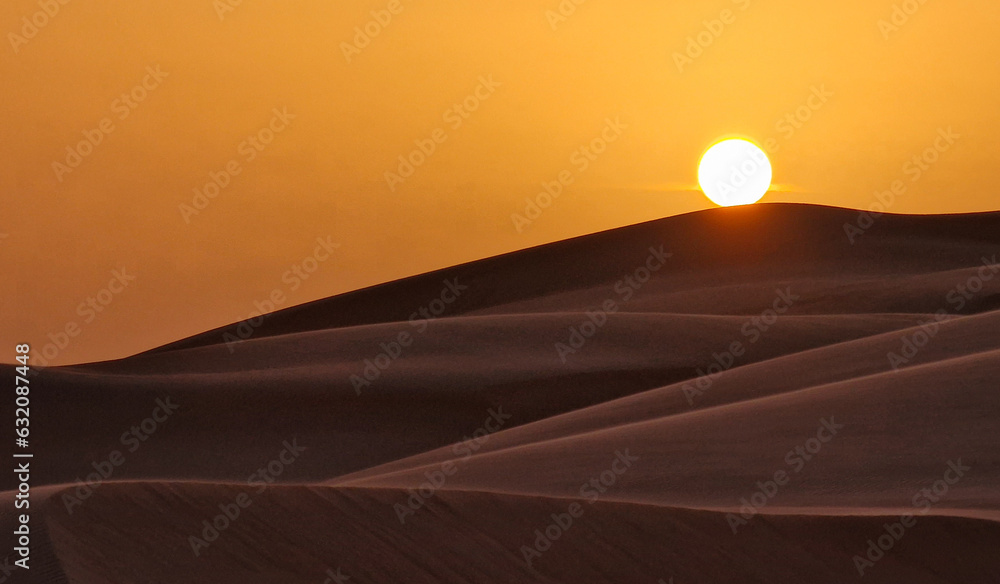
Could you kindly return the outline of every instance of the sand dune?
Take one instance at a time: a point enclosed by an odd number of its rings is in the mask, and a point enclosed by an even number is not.
[[[146,582],[152,574],[170,574],[169,581],[201,583],[244,582],[322,582],[333,574],[361,583],[380,582],[658,582],[790,582],[843,583],[859,577],[853,557],[864,554],[869,539],[877,538],[897,516],[853,516],[786,515],[762,517],[734,536],[721,513],[621,503],[450,491],[440,494],[401,526],[391,507],[407,494],[403,491],[306,487],[275,487],[264,492],[246,494],[253,499],[205,548],[197,540],[223,506],[247,491],[239,486],[158,483],[109,485],[74,516],[47,511],[50,544],[69,582]],[[993,582],[998,574],[994,551],[1000,542],[1000,523],[928,514],[922,517],[889,554],[866,568],[865,582]],[[962,549],[962,561],[956,561],[953,549]],[[542,540],[547,529],[556,539]],[[549,528],[559,519],[565,527]],[[116,520],[114,531],[105,527]]]
[[[36,398],[43,411],[75,411],[75,415],[39,419],[38,435],[66,438],[39,464],[36,480],[54,485],[85,476],[91,463],[122,447],[121,435],[150,414],[157,400],[169,397],[179,410],[116,471],[115,479],[149,478],[243,480],[261,463],[270,460],[282,440],[297,436],[315,462],[288,470],[287,480],[323,480],[447,445],[480,429],[490,409],[502,408],[507,428],[696,376],[711,361],[713,353],[741,338],[746,317],[613,313],[599,333],[563,364],[554,343],[568,341],[570,326],[577,326],[588,317],[573,313],[564,315],[531,315],[455,318],[434,322],[422,335],[407,324],[386,324],[282,335],[244,342],[232,355],[222,344],[146,356],[119,362],[46,371],[40,379],[48,387],[70,387],[88,398],[67,402],[63,393],[43,394]],[[809,315],[784,317],[738,359],[742,365],[810,348],[911,326],[925,317],[914,315]],[[356,392],[351,376],[365,377],[366,364],[381,352],[379,344],[409,329],[415,335],[413,344],[376,379]],[[198,449],[205,457],[164,465],[179,455],[178,444]],[[448,355],[449,368],[440,367],[440,355]]]
[[[274,313],[259,323],[237,323],[120,361],[45,369],[35,379],[33,435],[39,437],[32,475],[41,527],[35,546],[41,582],[323,582],[337,568],[357,582],[844,582],[859,577],[855,558],[908,510],[919,518],[864,574],[870,582],[1000,582],[1000,505],[999,278],[993,270],[1000,247],[1000,214],[883,217],[852,245],[842,229],[858,212],[805,205],[761,205],[690,214],[569,240],[410,278]],[[253,502],[196,558],[188,540],[244,492]],[[572,504],[584,511],[550,548],[526,565],[523,550]],[[12,477],[1,482],[0,516],[13,518]]]
[[[1000,236],[995,232],[1000,213],[934,216],[884,215],[851,245],[843,226],[857,221],[858,211],[809,205],[769,204],[692,213],[563,241],[413,277],[280,311],[254,330],[255,337],[404,320],[440,296],[446,280],[452,279],[469,288],[447,309],[450,316],[479,312],[569,311],[598,304],[613,294],[615,283],[644,265],[653,250],[672,255],[664,261],[667,277],[654,278],[631,298],[644,307],[657,292],[690,292],[684,305],[659,304],[659,311],[713,314],[754,314],[772,301],[774,286],[797,279],[819,288],[820,294],[836,288],[843,291],[839,312],[858,313],[873,312],[874,301],[860,296],[872,290],[887,289],[881,300],[887,307],[876,312],[934,312],[945,301],[934,292],[945,293],[963,279],[908,289],[906,278],[979,267],[982,259],[1000,253]],[[157,352],[218,343],[229,325],[152,351]],[[996,283],[969,303],[969,312],[999,308]],[[704,289],[729,291],[728,297],[699,295]]]
[[[478,457],[492,452],[548,440],[563,439],[576,435],[619,427],[643,421],[682,415],[702,409],[748,402],[755,399],[814,388],[839,382],[868,383],[865,378],[874,377],[877,384],[881,373],[896,372],[886,355],[901,351],[902,339],[924,330],[919,326],[839,343],[733,368],[705,377],[710,383],[701,385],[690,379],[630,396],[610,401],[501,432],[482,444],[472,456]],[[936,330],[935,340],[898,368],[902,369],[962,358],[971,354],[1000,349],[1000,337],[995,332],[1000,324],[1000,311],[942,322]],[[332,484],[367,484],[364,479],[422,467],[432,467],[445,461],[459,459],[450,445],[439,449],[374,467],[335,479]],[[925,368],[909,373],[924,376],[932,369]]]
[[[456,462],[457,472],[446,481],[449,488],[508,492],[553,496],[571,496],[579,491],[581,468],[596,476],[609,467],[617,452],[628,451],[640,460],[616,482],[608,497],[617,500],[685,507],[740,507],[740,498],[758,491],[757,481],[767,482],[780,470],[792,477],[768,503],[803,507],[906,506],[920,489],[940,478],[954,460],[972,468],[950,489],[943,506],[979,511],[1000,509],[1000,494],[994,487],[1000,480],[994,446],[1000,423],[994,414],[1000,406],[1000,392],[990,385],[1000,371],[1000,350],[928,365],[701,410],[690,413],[608,427],[586,433],[540,441]],[[429,481],[425,473],[441,467],[437,463],[407,472],[354,483],[361,486],[407,487]],[[813,452],[796,453],[794,449],[821,435],[831,438]],[[926,405],[928,410],[913,410],[912,401]],[[936,430],[933,436],[926,435],[928,426]]]

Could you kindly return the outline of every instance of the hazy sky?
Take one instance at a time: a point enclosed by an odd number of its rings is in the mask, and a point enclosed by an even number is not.
[[[714,140],[731,135],[750,138],[770,151],[776,188],[763,199],[864,208],[897,180],[907,187],[890,211],[925,214],[998,209],[994,175],[1000,136],[1000,4],[992,0],[804,2],[800,0],[623,1],[435,0],[176,0],[159,4],[121,0],[5,0],[0,7],[3,140],[0,144],[0,348],[28,341],[38,354],[47,342],[49,362],[61,364],[121,357],[246,317],[276,289],[282,293],[281,308],[364,286],[550,241],[712,206],[696,188],[697,159]],[[526,204],[560,176],[569,184],[540,216],[526,215]]]

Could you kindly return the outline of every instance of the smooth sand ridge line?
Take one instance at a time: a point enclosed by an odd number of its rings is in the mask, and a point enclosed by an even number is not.
[[[501,368],[517,367],[515,375],[497,371],[496,351],[476,344],[482,327],[470,327],[462,344],[477,354],[472,361],[444,361],[443,355],[455,355],[449,346],[427,347],[432,355],[409,366],[398,361],[371,393],[358,397],[348,382],[349,371],[331,368],[258,375],[226,374],[207,379],[187,378],[156,379],[62,376],[58,370],[41,379],[47,389],[39,406],[76,412],[61,424],[56,417],[38,432],[58,438],[37,475],[47,483],[73,482],[81,472],[87,474],[96,455],[117,447],[119,434],[149,416],[156,400],[171,395],[183,412],[164,426],[164,433],[144,443],[142,454],[132,458],[118,478],[171,477],[242,480],[253,467],[274,457],[270,451],[281,439],[296,436],[322,458],[297,466],[284,478],[307,481],[327,479],[453,443],[463,420],[482,422],[491,407],[505,403],[504,412],[514,412],[507,428],[689,377],[708,352],[696,345],[698,337],[722,340],[739,333],[737,324],[692,328],[691,323],[708,321],[685,319],[665,328],[655,323],[645,328],[658,332],[655,337],[626,339],[636,331],[626,322],[605,339],[613,352],[607,352],[597,341],[586,349],[601,362],[601,371],[562,373],[555,355],[536,355],[531,362],[524,350],[509,354]],[[816,321],[772,329],[780,343],[748,353],[745,359],[757,360],[784,352],[870,334],[879,327],[897,328],[895,321],[867,327],[860,316],[846,324],[815,326]],[[569,364],[571,369],[594,368],[589,355],[582,362]],[[205,456],[192,458],[184,453],[192,446],[203,448]],[[679,354],[661,349],[668,346],[689,347]],[[530,332],[515,338],[516,344],[533,336]],[[623,358],[633,370],[619,370]],[[91,423],[92,418],[102,420],[107,428]],[[268,428],[263,435],[255,431],[256,427]],[[370,420],[387,421],[373,427]],[[204,366],[216,367],[210,359]]]
[[[69,375],[150,378],[156,377],[175,378],[231,374],[236,367],[239,373],[290,371],[323,365],[353,367],[357,364],[353,357],[327,351],[313,350],[294,364],[269,361],[233,360],[233,356],[220,345],[206,345],[118,361],[48,368]],[[427,340],[446,345],[449,338],[464,338],[484,327],[497,326],[523,337],[533,329],[539,334],[561,335],[570,327],[589,320],[586,312],[566,312],[562,313],[529,313],[514,315],[489,315],[443,318],[430,324],[426,332],[418,333],[422,343],[415,350],[425,352],[431,347]],[[404,323],[380,323],[339,329],[329,329],[247,339],[236,346],[237,357],[250,351],[279,354],[282,347],[324,347],[342,343],[355,344],[395,339]],[[897,313],[872,314],[784,314],[777,325],[797,327],[799,336],[812,335],[804,330],[811,324],[840,326],[846,332],[853,326],[866,336],[904,329],[929,316],[925,314]],[[647,328],[656,322],[688,332],[701,324],[731,327],[736,330],[755,315],[710,315],[661,312],[653,313],[617,312],[608,315],[602,333],[631,323]],[[195,357],[209,364],[224,364],[229,368],[210,370],[176,370],[176,360],[187,357],[189,361]],[[515,351],[533,352],[517,343],[515,338],[490,340]],[[146,372],[121,371],[121,367],[138,368],[158,366],[158,370]],[[412,357],[412,348],[402,358],[401,363]],[[562,369],[574,368],[572,364],[563,364]],[[225,359],[219,359],[218,353],[224,352]],[[817,335],[824,330],[816,328]],[[557,335],[551,340],[561,340]]]
[[[588,311],[576,310],[563,311],[480,314],[443,315],[434,319],[434,324],[446,324],[450,322],[501,321],[520,319],[529,320],[540,320],[548,318],[563,318],[586,319]],[[240,341],[239,345],[262,344],[291,339],[306,338],[336,332],[346,332],[354,330],[369,330],[394,329],[410,322],[402,320],[285,333],[262,337],[253,337]],[[632,311],[620,310],[608,316],[631,316],[640,317],[653,316],[716,320],[725,320],[741,322],[750,317],[759,315],[754,313],[742,314],[698,314],[663,311]],[[880,317],[916,318],[930,316],[930,313],[885,312],[887,313],[857,313],[789,314],[782,317],[789,319],[810,319]],[[221,341],[215,344],[173,349],[163,352],[174,355],[209,350],[225,343]],[[68,371],[92,365],[116,363],[123,360],[118,360],[62,366],[58,368]],[[130,360],[145,354],[140,354],[126,359]]]
[[[443,325],[456,322],[473,324],[477,321],[545,320],[550,318],[586,320],[588,313],[582,310],[569,310],[563,311],[481,314],[444,315],[436,318],[432,324]],[[393,329],[410,323],[404,320],[293,332],[262,337],[253,337],[240,341],[240,344],[261,344],[291,339],[307,338],[335,332],[346,332],[360,330],[370,330]],[[609,317],[670,317],[743,322],[747,317],[759,316],[759,313],[735,314],[710,314],[657,311],[628,311],[622,310],[609,315]],[[845,319],[869,317],[875,318],[884,317],[914,318],[931,316],[932,313],[881,312],[877,313],[847,313],[791,314],[783,315],[783,319],[819,320],[841,318]],[[215,344],[175,349],[164,352],[175,355],[212,349],[225,344],[222,340]],[[63,367],[68,370],[81,365]],[[115,360],[102,363],[115,363]]]
[[[409,450],[386,451],[385,456],[365,454],[364,437],[352,440],[346,449],[356,451],[358,455],[348,455],[346,459],[335,464],[319,464],[310,468],[306,476],[298,476],[304,480],[317,480],[342,476],[347,471],[369,467],[378,462],[404,459],[408,455],[424,452],[454,443],[456,436],[462,436],[461,427],[451,423],[445,423],[451,427],[423,433],[427,438],[413,437],[417,446]],[[152,387],[137,395],[145,402],[147,396],[151,408],[154,398],[166,391],[173,394],[184,407],[198,405],[199,410],[188,410],[194,412],[201,411],[204,415],[199,414],[189,422],[195,425],[190,429],[202,435],[206,432],[212,435],[214,422],[220,416],[225,416],[231,405],[226,397],[208,398],[219,393],[210,385],[185,389],[179,385],[172,388]],[[267,404],[293,403],[298,398],[311,400],[310,403],[320,403],[344,410],[356,401],[353,392],[341,398],[319,397],[332,395],[325,385],[319,385],[314,388],[305,388],[300,392],[295,385],[276,387],[260,393],[241,391],[239,385],[230,383],[231,387],[222,394],[231,396],[231,400],[241,400],[248,396],[271,395],[260,410],[260,423],[265,423],[271,409]],[[183,470],[162,472],[162,465],[150,462],[135,468],[135,475],[130,471],[127,476],[134,478],[149,476],[182,476],[188,478],[227,479],[243,479],[242,471],[238,468],[233,468],[224,473],[216,474],[198,465],[186,469],[182,466],[175,466]],[[117,388],[105,384],[103,379],[96,379],[92,384],[96,393],[90,395],[104,395],[103,388],[107,388],[111,399],[126,399],[123,405],[133,413],[122,414],[115,423],[123,429],[149,415],[148,409],[139,406],[129,407],[128,396],[137,388],[133,386],[134,377],[117,383]],[[497,395],[498,402],[492,398],[468,400],[465,395],[456,393],[445,396],[449,401],[460,406],[449,410],[449,418],[455,420],[471,420],[485,412],[490,403],[510,403],[503,393]],[[331,454],[338,448],[337,444],[344,444],[340,438],[323,439],[324,427],[332,421],[326,414],[316,416],[315,423],[309,423],[303,439],[307,445],[313,445]],[[63,450],[67,453],[61,459],[66,467],[79,466],[81,471],[93,455],[88,453],[87,448],[66,444]],[[149,443],[149,447],[160,456],[173,460],[179,444],[188,444],[188,439],[178,444],[171,438],[165,441],[158,439]],[[441,412],[435,408],[428,408],[406,422],[418,424],[410,427],[420,434],[426,424],[441,424],[433,420]],[[393,404],[384,400],[374,402],[357,402],[360,405],[367,403],[372,407],[367,415],[385,417],[394,408]],[[515,408],[515,414],[520,415],[533,405],[530,400],[543,400],[554,392],[543,392],[544,383],[536,387],[535,395],[520,402],[521,409]],[[100,432],[88,434],[91,430],[81,425],[75,430],[81,437],[90,436],[86,441],[92,445],[103,444],[105,439],[113,440],[114,436],[102,437]],[[58,397],[61,393],[72,402],[86,394],[74,391],[71,383],[63,388],[67,391],[56,391],[52,397],[53,404],[66,400]],[[564,407],[558,410],[553,407],[533,417],[517,418],[517,422],[529,422],[573,409]],[[281,436],[274,435],[274,443],[301,430],[290,424],[282,424]],[[51,476],[52,482],[58,483],[73,479],[74,475],[60,474]],[[266,447],[261,447],[261,451],[247,456],[254,459],[259,455],[262,462],[269,459]],[[419,385],[414,385],[412,390],[406,390],[417,400],[422,399],[420,394],[424,394]],[[333,419],[332,423],[342,426],[338,421],[349,422],[341,416]],[[231,430],[239,435],[243,432],[233,423]],[[400,436],[394,440],[406,440],[411,439],[397,431]],[[637,383],[634,390],[643,391],[642,383]],[[218,456],[224,456],[225,449],[212,449],[218,451]],[[53,381],[51,388],[56,389],[62,385]],[[645,387],[658,387],[664,384],[651,383]],[[144,460],[136,459],[139,464],[145,462],[147,455],[143,455]],[[580,403],[576,408],[585,407],[590,403]],[[364,432],[363,428],[357,428],[353,433]],[[237,448],[236,443],[231,443],[227,448]],[[88,417],[101,410],[98,406]],[[295,416],[294,409],[288,409],[289,414]],[[610,375],[612,384],[617,374]],[[466,430],[471,431],[473,427],[471,423]],[[587,379],[583,377],[572,383]],[[562,398],[556,398],[558,402],[563,402]],[[723,391],[721,384],[717,390]],[[576,391],[571,386],[569,392]],[[640,408],[644,412],[649,408]],[[948,342],[942,338],[941,343]],[[596,399],[591,403],[599,403]],[[462,403],[471,404],[466,407]]]
[[[1000,357],[1000,349],[991,349],[958,357],[944,359],[930,363],[917,365],[898,372],[885,371],[838,381],[811,386],[777,394],[755,397],[693,410],[660,416],[638,421],[618,424],[612,426],[583,431],[574,434],[525,443],[486,452],[475,452],[466,462],[537,447],[546,444],[572,441],[585,436],[590,437],[605,433],[656,425],[665,420],[718,414],[720,410],[734,410],[743,408],[749,404],[787,399],[792,396],[810,393],[817,393],[831,389],[838,389],[845,385],[864,380],[873,380],[882,377],[910,374],[906,376],[918,378],[929,370],[934,370],[941,366],[955,365],[967,361],[976,361],[985,356]],[[376,480],[410,473],[438,466],[440,462],[434,462],[377,475],[343,482],[338,478],[328,483],[342,486],[359,485],[368,480]],[[532,422],[530,425],[545,425],[556,417]],[[606,404],[598,404],[590,408],[599,408]],[[567,416],[582,410],[577,411],[555,417]],[[518,428],[528,429],[529,424]]]
[[[570,281],[596,282],[595,278],[620,276],[621,264],[642,260],[633,256],[655,242],[699,252],[679,254],[673,259],[682,271],[710,270],[732,266],[736,260],[727,250],[736,246],[725,241],[737,241],[745,260],[762,259],[773,270],[775,264],[793,269],[825,261],[847,269],[846,259],[872,266],[885,266],[885,256],[877,250],[886,249],[892,257],[905,248],[925,266],[951,268],[971,245],[994,246],[1000,244],[991,227],[1000,222],[998,212],[932,216],[882,215],[877,233],[868,234],[862,247],[851,246],[844,236],[843,224],[855,220],[859,211],[818,205],[773,203],[755,205],[750,209],[715,209],[698,211],[541,245],[377,285],[277,311],[258,333],[263,337],[290,328],[367,320],[379,322],[394,315],[404,319],[409,310],[391,308],[402,296],[423,298],[441,286],[440,277],[455,276],[477,279],[478,284],[497,283],[492,274],[507,273],[509,282],[501,281],[497,293],[509,295],[504,302],[526,299],[529,294],[548,293],[540,281],[558,287]],[[179,347],[211,343],[235,322],[146,352],[160,352]],[[497,304],[491,298],[482,298],[462,309],[464,313]],[[589,259],[587,271],[579,271],[574,260],[584,255]],[[934,240],[938,253],[927,257],[925,240]],[[772,244],[789,246],[782,255],[773,254]],[[914,262],[893,262],[892,269],[898,272]],[[985,237],[974,238],[973,233],[984,233]],[[723,232],[732,237],[718,238]]]
[[[786,399],[790,396],[822,392],[866,380],[874,380],[888,376],[920,379],[928,371],[969,361],[977,361],[987,357],[1000,356],[1000,348],[993,348],[919,364],[896,371],[883,371],[831,381],[778,393],[741,399],[691,410],[660,415],[638,421],[624,422],[544,439],[517,443],[486,451],[480,450],[463,459],[463,466],[473,460],[480,461],[497,455],[512,454],[546,444],[569,442],[580,438],[654,425],[670,419],[680,419],[716,414],[722,411],[739,409],[751,404]],[[363,485],[368,482],[401,477],[425,470],[432,470],[444,462],[460,460],[450,449],[458,442],[447,446],[409,458],[332,479],[329,484],[344,485]],[[526,434],[561,420],[583,417],[607,407],[637,401],[648,395],[678,389],[686,383],[681,382],[577,410],[498,432],[489,438],[491,443],[513,433]],[[383,467],[391,467],[410,460],[443,453],[452,455],[384,472],[379,470]],[[799,354],[793,354],[743,367],[762,368],[779,360],[796,358]],[[826,347],[811,351],[823,351]]]
[[[896,507],[848,507],[798,506],[792,507],[770,506],[758,511],[762,515],[789,517],[895,517],[914,510],[912,508]],[[103,482],[98,488],[125,489],[132,487],[159,486],[171,488],[205,487],[216,488],[250,489],[246,482],[157,479],[139,480],[111,480]],[[266,490],[272,492],[321,491],[370,492],[409,494],[405,487],[334,485],[314,482],[270,484]],[[450,488],[446,485],[439,490],[452,493],[500,495],[513,498],[556,501],[584,502],[586,497],[554,494],[528,493],[501,489],[481,488]],[[601,496],[600,501],[630,506],[718,513],[739,512],[739,506],[690,506],[617,498],[612,494]],[[924,516],[933,517],[959,517],[1000,523],[1000,510],[993,512],[973,509],[936,506]],[[78,487],[75,483],[46,485],[33,490],[33,494],[40,495],[39,500],[46,501]],[[18,491],[0,491],[0,502],[7,504],[13,502],[13,495]]]
[[[883,342],[898,344],[900,335],[908,336],[906,333],[920,331],[920,326],[869,336],[779,356],[772,359],[745,364],[740,364],[724,372],[715,380],[730,379],[735,375],[750,376],[759,371],[770,375],[773,368],[785,368],[786,365],[809,359],[827,364],[845,359],[856,362],[857,357],[846,353],[857,347],[867,354],[872,352],[868,345]],[[485,446],[487,452],[493,451],[496,437],[502,439],[517,434],[529,434],[539,427],[590,416],[600,410],[648,401],[655,396],[667,394],[681,390],[691,380],[684,380],[565,413],[517,427],[503,430],[494,435]],[[362,478],[369,475],[384,474],[378,469],[389,469],[410,460],[416,462],[422,458],[448,452],[457,442],[431,451],[338,477],[333,480]],[[958,327],[966,328],[1000,319],[1000,311],[953,318],[942,323],[941,331],[946,334],[955,332]],[[817,385],[833,383],[864,377],[887,371],[889,367],[887,360],[878,360],[879,368],[847,377],[839,377],[847,371],[840,367],[829,367],[823,370],[830,372],[831,377]],[[922,357],[932,356],[932,363],[940,361],[935,355],[948,355],[952,345],[939,341],[932,350],[927,350]],[[644,416],[648,409],[632,407],[628,410]],[[985,339],[996,340],[996,345],[1000,347],[1000,339],[996,335],[986,334]],[[978,348],[971,353],[961,353],[959,357],[983,351]],[[429,464],[444,460],[435,457]],[[724,405],[730,402],[723,402],[710,407]],[[796,387],[780,393],[804,388]],[[707,407],[699,403],[698,410]],[[691,410],[670,413],[687,413]],[[414,467],[423,466],[422,462]]]
[[[751,317],[710,315],[638,314],[609,314],[596,341],[610,346],[610,351],[589,352],[591,359],[573,358],[560,364],[554,341],[566,342],[570,328],[588,320],[586,315],[529,315],[522,319],[503,317],[479,317],[471,322],[460,319],[437,323],[412,341],[392,367],[397,377],[428,359],[437,359],[442,352],[449,351],[452,359],[465,358],[472,370],[482,369],[493,356],[502,353],[507,377],[563,376],[566,372],[617,369],[616,362],[631,367],[643,362],[654,369],[668,365],[694,368],[700,361],[692,352],[698,344],[710,345],[740,335],[740,325],[747,325]],[[55,373],[89,378],[178,379],[210,379],[214,376],[262,374],[267,376],[312,375],[337,375],[337,367],[345,370],[343,379],[365,367],[364,358],[372,359],[381,348],[378,343],[394,340],[398,331],[382,334],[382,324],[374,332],[364,327],[350,331],[317,331],[265,339],[263,343],[239,347],[233,356],[220,347],[199,347],[181,364],[177,355],[52,369]],[[919,315],[891,314],[887,315],[787,315],[773,326],[772,337],[783,331],[781,342],[750,347],[748,362],[781,353],[905,328],[925,319]],[[640,331],[658,344],[678,335],[690,339],[681,349],[667,354],[654,352],[652,343],[638,344],[632,331]],[[295,355],[289,359],[273,357],[287,353]],[[705,330],[708,335],[695,335],[695,330]]]
[[[765,278],[708,285],[684,286],[688,283],[671,277],[661,281],[651,280],[628,305],[640,312],[657,312],[661,306],[684,307],[682,314],[718,314],[719,307],[724,307],[725,314],[743,314],[751,316],[760,311],[759,303],[740,304],[748,289],[755,291],[783,289],[790,289],[804,298],[798,305],[806,306],[810,314],[881,314],[898,313],[931,314],[938,309],[937,303],[918,302],[913,299],[913,295],[944,299],[947,291],[977,275],[982,265],[982,258],[977,258],[968,265],[941,270],[920,270],[900,275],[890,273],[847,275],[836,278],[797,275],[793,277],[769,274]],[[561,305],[584,306],[592,304],[594,288],[562,290],[555,290],[543,297],[501,304],[494,307],[472,311],[468,314],[502,314],[510,310],[525,312],[544,312]],[[986,301],[987,308],[977,308],[974,312],[983,312],[1000,307],[996,297],[1000,292],[1000,279],[992,278],[983,282],[984,289],[964,302],[979,304]],[[900,292],[905,290],[910,297],[907,303],[925,306],[919,310],[886,310],[900,301]],[[846,303],[843,298],[865,297],[871,306]],[[715,297],[722,299],[707,305],[693,299]],[[995,260],[1000,254],[992,253],[990,261]],[[757,298],[761,302],[766,302],[767,298]]]
[[[504,306],[519,305],[555,295],[574,294],[601,289],[607,286],[589,286],[584,288],[564,290],[554,290],[535,298],[513,302],[500,302],[493,306],[452,315],[445,314],[435,319],[440,321],[488,317],[526,317],[534,315],[586,315],[586,310],[548,311],[544,310],[524,312],[517,311],[513,312],[500,311]],[[828,284],[837,289],[846,285],[863,286],[868,285],[881,288],[886,286],[886,279],[874,276],[843,279],[789,278],[776,278],[753,281],[753,286],[765,288],[788,286],[797,282],[807,282],[811,285]],[[316,332],[407,324],[408,320],[388,320],[371,323],[363,323],[314,329],[309,329],[264,336],[254,336],[241,342],[258,342],[263,340]],[[945,270],[911,273],[893,279],[894,283],[904,279],[922,281],[950,276],[957,282],[957,275],[976,271],[981,266],[976,265]],[[731,283],[722,285],[700,286],[676,289],[673,285],[667,295],[692,294],[732,290],[745,287],[747,283]],[[187,350],[224,345],[223,335],[219,334],[214,342],[206,342],[195,347],[181,347],[149,351],[130,357],[134,358],[146,355],[171,353],[180,354]],[[751,311],[729,315],[719,315],[708,313],[676,312],[657,310],[644,310],[632,311],[622,310],[617,314],[641,314],[723,316],[753,316],[758,313]],[[808,316],[865,314],[878,315],[906,314],[926,315],[931,313],[881,312],[847,313],[824,312],[812,314]],[[238,323],[233,323],[227,327],[234,328]],[[646,302],[653,301],[647,297]]]
[[[918,379],[928,370],[949,362],[959,363],[973,360],[980,358],[982,354],[977,353],[948,360],[940,361],[918,365],[893,374],[903,378],[914,378]],[[821,390],[825,387],[834,387],[844,385],[856,380],[847,381],[808,388],[789,393],[761,397],[728,404],[733,409],[744,407],[747,403],[783,399],[791,395]],[[577,439],[584,436],[596,434],[605,431],[617,431],[630,427],[639,427],[645,424],[657,424],[663,419],[673,417],[678,419],[686,416],[665,416],[648,420],[585,432],[581,432],[560,438],[564,440]],[[543,440],[510,448],[501,449],[490,453],[476,454],[477,461],[488,454],[495,454],[499,455],[521,448],[528,448],[542,445],[553,441]],[[718,406],[692,412],[684,412],[693,416],[700,416],[707,415],[716,410],[725,408]],[[319,483],[340,486],[356,484],[336,481]],[[402,469],[393,473],[385,473],[385,477],[405,474],[408,469]],[[192,481],[210,484],[220,482],[216,480]],[[373,476],[366,480],[379,480],[382,476]],[[879,375],[865,377],[878,379]],[[358,485],[364,486],[364,482],[359,480]],[[318,484],[311,481],[303,484]],[[996,350],[985,353],[995,354]],[[73,483],[67,483],[68,487]]]
[[[613,499],[698,508],[731,508],[753,493],[777,470],[790,469],[791,486],[775,489],[785,507],[918,507],[916,492],[941,482],[947,497],[942,505],[991,518],[1000,508],[996,485],[995,423],[978,416],[940,414],[938,428],[947,428],[948,433],[933,439],[920,431],[922,418],[916,411],[888,429],[900,437],[885,451],[878,446],[884,440],[878,429],[858,432],[908,401],[907,395],[914,389],[913,400],[939,409],[942,403],[954,404],[955,412],[970,411],[996,386],[967,385],[996,372],[1000,350],[902,371],[887,388],[885,376],[872,376],[863,382],[849,381],[659,420],[648,421],[486,453],[456,465],[457,472],[435,465],[341,485],[421,489],[417,505],[434,497],[435,488],[500,490],[547,496],[583,493],[589,476],[593,480],[615,455],[632,450],[641,460],[634,471],[623,471],[622,480],[609,482]],[[822,463],[804,463],[808,471],[801,480],[780,458],[794,443],[814,434],[821,415],[832,415],[848,428],[844,438],[836,438],[833,454],[822,454]],[[924,379],[960,379],[943,394],[932,385],[919,386]],[[691,451],[692,445],[724,431],[716,448]],[[965,468],[970,478],[952,477],[944,485],[941,472]],[[793,412],[796,422],[786,428],[769,425]],[[996,407],[996,398],[990,398],[986,412]],[[961,437],[966,419],[971,434]],[[735,424],[742,429],[725,434]],[[973,470],[961,466],[964,458]],[[919,442],[908,450],[898,449]]]
[[[914,507],[871,507],[853,506],[849,507],[807,506],[786,507],[770,505],[757,510],[757,514],[774,517],[868,517],[897,518],[901,515],[914,513]],[[697,511],[715,514],[738,513],[741,507],[735,505],[723,506],[690,506],[660,503],[653,501],[642,501],[617,497],[613,494],[605,494],[600,497],[599,502],[619,504],[626,506],[644,507],[671,510]],[[444,485],[438,491],[453,493],[476,494],[488,494],[520,498],[559,501],[582,502],[588,501],[587,497],[555,494],[528,493],[501,489],[483,488],[455,488]],[[958,507],[935,506],[921,517],[952,517],[979,520],[994,523],[1000,523],[1000,509],[994,510],[975,509]],[[408,495],[410,490],[404,487],[334,485],[287,485],[300,486],[316,490],[329,488],[336,489],[381,492],[400,492]]]

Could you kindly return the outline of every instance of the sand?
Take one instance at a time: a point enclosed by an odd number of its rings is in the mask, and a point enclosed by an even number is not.
[[[851,244],[843,226],[858,218],[858,211],[806,205],[774,204],[687,214],[547,245],[377,286],[274,313],[257,326],[232,325],[119,361],[45,369],[33,382],[33,570],[11,572],[11,582],[672,582],[851,582],[863,575],[866,582],[1000,582],[1000,390],[1000,274],[991,268],[1000,252],[1000,214],[881,217]],[[6,477],[0,507],[6,525],[14,522],[13,478]],[[217,539],[204,529],[221,514]]]

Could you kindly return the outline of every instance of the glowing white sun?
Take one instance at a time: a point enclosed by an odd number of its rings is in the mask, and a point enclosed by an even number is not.
[[[730,206],[751,204],[760,200],[770,187],[772,176],[771,165],[764,151],[751,142],[741,139],[728,139],[715,144],[706,151],[701,160],[698,172],[699,184],[708,198],[719,206]]]

